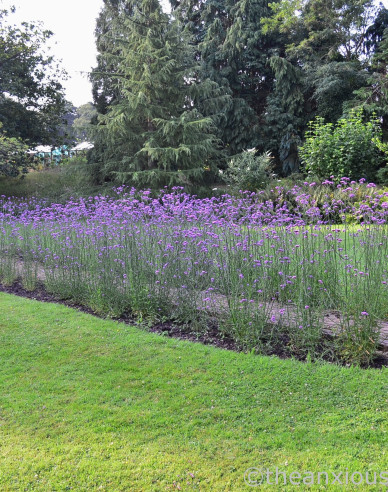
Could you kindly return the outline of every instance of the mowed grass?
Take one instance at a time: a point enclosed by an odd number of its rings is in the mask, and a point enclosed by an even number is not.
[[[250,467],[278,468],[283,471],[378,472],[388,470],[388,370],[365,370],[299,362],[232,352],[155,335],[121,323],[96,318],[60,305],[42,303],[0,293],[0,490],[97,490],[120,491],[203,490],[250,490],[243,480],[245,470]],[[335,490],[335,486],[315,485],[308,490]],[[371,485],[367,490],[386,490],[382,485]],[[282,485],[281,490],[295,490],[295,485]],[[266,485],[260,489],[279,490],[279,486]],[[347,490],[361,490],[349,484]]]

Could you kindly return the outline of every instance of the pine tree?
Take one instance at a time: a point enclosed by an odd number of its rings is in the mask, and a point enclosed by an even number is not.
[[[99,114],[97,146],[94,158],[99,155],[103,176],[124,183],[130,183],[138,187],[160,187],[166,185],[182,185],[191,187],[213,178],[217,171],[217,164],[223,158],[212,117],[200,113],[199,106],[208,107],[216,111],[229,102],[226,93],[210,80],[198,80],[193,48],[178,22],[172,20],[162,10],[158,0],[141,0],[136,2],[105,2],[105,18],[109,18],[109,25],[99,42],[104,42],[104,51],[100,51],[100,63],[113,70],[102,74],[103,78],[110,81],[110,91],[116,95],[107,106],[106,114]]]
[[[195,37],[198,57],[201,63],[201,73],[208,77],[227,89],[232,97],[232,105],[225,111],[223,120],[218,124],[220,135],[231,155],[236,154],[247,148],[258,147],[263,151],[267,150],[266,137],[263,131],[267,98],[273,89],[274,79],[273,73],[268,63],[269,58],[278,51],[279,42],[273,34],[263,35],[261,31],[261,19],[269,15],[271,11],[267,1],[261,0],[194,0],[173,0],[172,4],[173,10]]]

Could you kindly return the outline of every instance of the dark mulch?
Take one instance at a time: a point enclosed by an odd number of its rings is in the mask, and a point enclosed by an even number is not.
[[[147,331],[178,339],[201,343],[205,345],[209,345],[228,350],[240,352],[242,349],[232,338],[227,336],[220,330],[215,322],[209,324],[205,333],[194,333],[187,324],[181,324],[171,321],[156,322],[151,325],[139,322],[135,317],[129,314],[118,318],[113,318],[117,321],[147,329]],[[20,281],[16,281],[13,285],[9,286],[0,283],[0,292],[2,292],[43,302],[58,303],[97,317],[101,317],[89,308],[67,299],[62,299],[46,291],[43,284],[39,284],[35,290],[31,291],[26,290],[22,285]],[[290,340],[285,334],[283,338],[275,347],[272,347],[266,355],[273,355],[283,359],[292,357],[305,362],[305,355],[291,354],[287,347]],[[388,359],[385,353],[379,353],[372,363],[369,367],[379,369],[388,365]],[[325,357],[329,362],[333,362],[332,357]]]
[[[189,331],[187,326],[185,326],[171,322],[160,322],[154,324],[148,328],[148,331],[184,340],[199,342],[205,345],[212,345],[221,348],[234,351],[241,351],[234,340],[229,337],[227,337],[218,330],[216,326],[209,325],[205,333],[193,333]]]

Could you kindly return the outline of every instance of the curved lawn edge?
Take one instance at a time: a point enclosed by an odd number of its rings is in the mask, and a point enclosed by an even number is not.
[[[387,404],[388,370],[366,370],[244,354],[160,336],[114,321],[100,319],[59,304],[51,304],[0,293],[0,410],[0,488],[7,490],[51,490],[72,487],[77,490],[172,490],[179,485],[182,490],[250,490],[243,482],[244,471],[250,467],[278,468],[284,471],[378,472],[388,469]],[[381,485],[368,486],[368,490],[381,490]]]
[[[190,331],[187,327],[168,320],[162,321],[149,320],[145,323],[134,316],[128,316],[113,319],[117,321],[141,327],[143,325],[150,332],[156,333],[168,336],[172,338],[191,341],[239,352],[243,350],[234,339],[219,330],[217,323],[209,323],[206,332],[202,331],[200,332]],[[2,292],[44,302],[51,302],[61,304],[102,319],[106,318],[102,315],[98,314],[89,307],[83,304],[79,304],[70,299],[62,299],[56,295],[47,291],[43,282],[38,283],[34,290],[26,290],[22,284],[21,277],[11,285],[5,285],[0,282],[0,293]],[[380,346],[373,363],[365,367],[374,368],[388,367],[388,324],[384,323],[383,329],[380,336],[382,345]],[[324,335],[330,338],[333,337],[333,328],[338,322],[338,315],[330,314],[326,320],[327,326]],[[261,355],[276,356],[283,359],[295,357],[288,353],[284,346],[277,345],[270,353]],[[305,357],[299,357],[298,360],[305,361]],[[333,360],[326,358],[326,362],[333,362]]]
[[[90,315],[100,319],[111,319],[115,321],[146,329],[148,332],[161,334],[172,338],[210,345],[225,349],[239,352],[241,350],[233,339],[224,335],[215,327],[210,327],[206,333],[198,333],[192,332],[172,322],[167,321],[161,322],[143,322],[134,316],[130,316],[118,318],[108,318],[95,312],[90,308],[82,304],[78,304],[70,299],[62,299],[46,291],[43,284],[39,284],[38,288],[34,290],[26,290],[22,285],[20,281],[16,281],[13,285],[5,285],[0,282],[0,293],[12,294],[16,296],[47,303],[53,303],[63,305],[68,307]]]

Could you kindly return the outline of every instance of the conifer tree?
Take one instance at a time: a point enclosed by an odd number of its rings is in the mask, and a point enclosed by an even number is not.
[[[238,153],[247,148],[257,147],[267,151],[264,129],[264,118],[267,99],[273,88],[274,78],[273,73],[268,63],[270,56],[276,53],[279,46],[279,40],[271,34],[265,36],[261,32],[261,19],[272,13],[267,1],[261,0],[172,0],[173,11],[195,37],[197,45],[197,53],[201,63],[201,73],[228,89],[232,97],[232,103],[224,113],[224,119],[219,123],[220,134],[231,155]]]
[[[183,185],[189,187],[213,178],[217,171],[217,165],[223,157],[213,120],[209,115],[202,114],[199,108],[212,108],[214,115],[228,104],[228,95],[216,83],[197,77],[198,68],[194,56],[194,49],[180,25],[163,12],[158,0],[141,0],[133,2],[121,2],[117,1],[105,1],[105,19],[109,19],[100,38],[100,45],[104,44],[104,50],[100,52],[99,67],[104,66],[107,71],[96,69],[93,76],[104,90],[99,95],[107,96],[105,81],[109,81],[110,101],[108,96],[107,112],[100,112],[97,130],[97,148],[91,157],[99,159],[101,176],[124,183],[130,183],[138,187],[160,187],[166,185]]]

